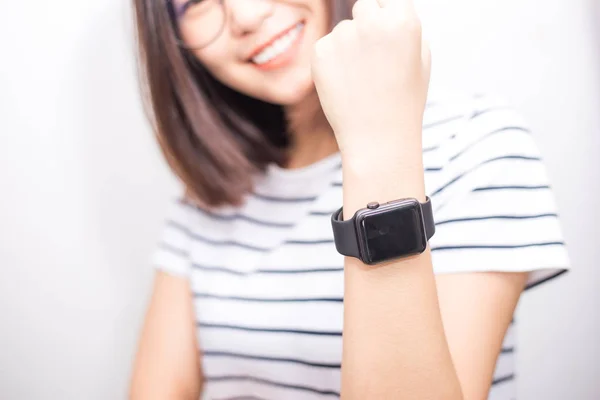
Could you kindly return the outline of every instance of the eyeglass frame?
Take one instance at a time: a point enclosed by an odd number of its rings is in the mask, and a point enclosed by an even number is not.
[[[201,46],[189,46],[181,39],[180,35],[179,22],[178,24],[179,19],[182,15],[176,7],[173,0],[166,0],[167,4],[168,11],[172,22],[176,41],[178,46],[184,49],[189,50],[199,50],[204,48],[210,45],[220,37],[224,30],[227,23],[227,9],[225,6],[225,0],[217,0],[218,4],[223,10],[223,21],[219,30],[215,37],[205,44]],[[191,0],[187,0],[185,4]]]

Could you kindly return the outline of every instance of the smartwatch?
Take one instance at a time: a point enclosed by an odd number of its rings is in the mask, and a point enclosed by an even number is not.
[[[426,249],[428,241],[435,232],[435,227],[431,203],[429,197],[424,204],[413,198],[408,198],[381,204],[375,202],[369,203],[366,208],[358,210],[352,218],[346,221],[342,220],[343,208],[341,208],[333,214],[331,219],[336,249],[340,254],[360,259],[363,263],[372,265],[423,253]]]

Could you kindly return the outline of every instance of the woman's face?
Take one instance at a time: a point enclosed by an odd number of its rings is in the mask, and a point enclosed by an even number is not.
[[[295,105],[308,95],[313,89],[310,61],[313,47],[317,40],[329,32],[328,0],[192,0],[173,0],[176,12],[182,39],[204,66],[219,80],[226,85],[249,96],[280,105]]]

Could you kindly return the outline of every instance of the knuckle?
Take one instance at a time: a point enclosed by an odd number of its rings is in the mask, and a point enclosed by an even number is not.
[[[422,25],[420,20],[416,17],[410,17],[408,18],[403,18],[399,23],[401,30],[406,34],[414,35],[420,37],[422,33]]]
[[[370,21],[373,23],[368,24],[368,28],[371,29],[378,34],[396,36],[399,30],[399,24],[394,19],[387,17],[381,19],[378,21]]]
[[[360,12],[365,6],[365,0],[356,0],[352,8],[352,14],[354,19],[355,19],[362,13]]]
[[[342,34],[350,29],[352,25],[352,21],[348,20],[342,20],[333,28],[332,33],[335,36]]]
[[[357,21],[359,26],[360,26],[364,29],[376,31],[382,26],[381,19],[376,13],[367,13],[362,16],[360,20]]]
[[[352,8],[352,12],[353,18],[356,18],[357,14],[357,11],[360,9],[361,5],[360,3],[364,0],[357,0],[354,4]]]

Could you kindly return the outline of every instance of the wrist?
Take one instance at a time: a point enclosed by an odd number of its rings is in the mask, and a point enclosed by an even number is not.
[[[344,218],[349,217],[354,214],[357,210],[365,207],[367,203],[375,201],[382,203],[403,198],[414,198],[421,202],[426,201],[424,178],[424,171],[421,152],[416,156],[401,152],[381,152],[378,157],[342,154],[344,190]]]
[[[420,163],[422,158],[422,129],[405,129],[401,131],[396,128],[394,131],[375,130],[371,131],[363,129],[358,131],[344,130],[335,132],[342,158],[348,163],[355,163],[366,164],[374,161],[383,160],[395,160],[399,159],[406,160],[407,164],[416,162]]]
[[[411,149],[418,147],[421,151],[422,141],[422,118],[417,118],[413,116],[407,117],[398,115],[392,120],[387,121],[375,120],[369,120],[364,118],[345,121],[346,124],[339,126],[333,126],[341,150],[351,152],[355,149],[374,151],[384,151],[388,149],[392,149],[399,150],[404,148]]]
[[[406,179],[414,178],[422,178],[423,174],[423,157],[421,145],[408,147],[409,146],[395,145],[390,144],[388,145],[375,147],[367,145],[344,150],[340,150],[344,171],[352,177],[367,179],[372,179],[373,175],[385,176],[389,174],[390,178],[400,175]]]

